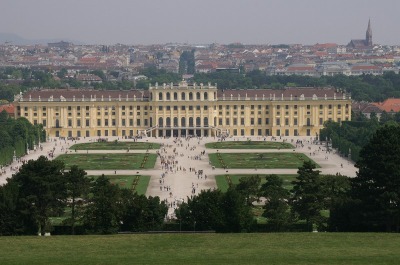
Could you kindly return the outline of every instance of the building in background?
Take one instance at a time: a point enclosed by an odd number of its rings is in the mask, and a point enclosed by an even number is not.
[[[178,85],[168,84],[150,86],[148,90],[113,91],[60,89],[56,90],[37,90],[18,95],[15,99],[15,117],[24,117],[34,124],[42,123],[50,137],[73,137],[142,136],[173,137],[193,135],[200,136],[217,136],[221,135],[248,136],[317,136],[325,121],[332,120],[337,122],[351,120],[351,96],[343,92],[332,88],[287,88],[279,90],[266,89],[230,90],[218,90],[217,86],[198,84],[189,85],[184,81]]]

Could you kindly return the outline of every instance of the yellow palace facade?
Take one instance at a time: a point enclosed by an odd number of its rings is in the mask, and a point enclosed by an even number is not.
[[[332,88],[288,88],[276,90],[264,89],[230,90],[222,90],[212,85],[194,84],[190,85],[183,81],[177,85],[167,84],[150,86],[148,90],[131,90],[127,91],[109,90],[88,90],[68,89],[34,90],[15,96],[15,117],[26,117],[32,124],[43,124],[49,137],[80,137],[137,136],[174,137],[194,135],[199,136],[269,136],[316,136],[326,120],[331,120],[339,122],[351,119],[351,99],[350,95]]]

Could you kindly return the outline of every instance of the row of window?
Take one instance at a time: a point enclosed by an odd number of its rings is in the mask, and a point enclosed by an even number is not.
[[[171,100],[171,99],[175,100],[179,100],[178,97],[178,92],[174,92],[171,98],[171,94],[172,93],[168,92],[166,93],[165,94],[165,100]],[[188,99],[191,100],[201,100],[201,93],[199,92],[196,93],[196,97],[194,99],[194,94],[191,92],[189,92],[188,95]],[[164,97],[164,93],[163,92],[159,92],[158,95],[158,100],[162,101]],[[186,100],[186,92],[181,92],[181,95],[180,100]],[[204,92],[203,96],[204,100],[208,100],[208,92]]]
[[[250,129],[250,136],[270,136],[270,129]],[[117,130],[96,130],[96,136],[100,137],[105,136],[117,136]],[[84,134],[86,137],[90,137],[90,131],[86,130],[87,131],[80,131],[78,130],[74,136],[73,131],[67,131],[68,137],[82,137]],[[282,130],[278,129],[274,132],[276,136],[290,136],[290,129],[286,129]],[[134,136],[135,134],[139,134],[139,130],[121,130],[122,136]],[[232,134],[235,136],[245,136],[245,129],[233,129]],[[298,136],[298,129],[293,129],[293,135]],[[311,136],[311,130],[307,128],[306,133],[307,136]],[[60,132],[56,130],[56,137],[60,137]],[[161,137],[162,135],[163,131],[159,131]],[[206,131],[203,132],[206,133]]]

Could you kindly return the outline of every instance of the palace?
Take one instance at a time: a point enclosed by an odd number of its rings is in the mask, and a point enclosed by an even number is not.
[[[42,124],[50,137],[64,137],[151,136],[162,137],[195,135],[200,136],[218,136],[222,135],[247,136],[317,136],[325,121],[331,120],[339,122],[351,119],[351,99],[350,95],[332,88],[288,88],[276,90],[268,89],[227,90],[217,89],[217,85],[189,84],[183,81],[177,85],[167,84],[150,86],[148,90],[116,91],[65,89],[34,90],[15,96],[15,117],[24,117],[34,124]]]

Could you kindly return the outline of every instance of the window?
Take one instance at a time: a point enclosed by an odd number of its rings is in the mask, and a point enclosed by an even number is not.
[[[241,110],[244,110],[244,105],[241,105]]]
[[[269,118],[265,118],[265,124],[268,125],[269,123]]]
[[[289,109],[289,105],[285,105],[285,109],[288,110]]]
[[[162,111],[163,110],[163,106],[159,106],[159,111]]]
[[[44,107],[43,106],[42,111],[46,111],[46,107]]]
[[[219,118],[219,125],[222,125],[222,118]]]
[[[208,106],[204,106],[204,110],[208,110]]]
[[[320,105],[319,108],[320,109],[322,110],[323,109],[323,105]]]
[[[258,118],[258,125],[261,125],[262,123],[262,119],[260,118]]]
[[[77,110],[80,111],[81,109],[81,107],[79,106],[77,106]]]
[[[108,126],[109,124],[109,123],[108,119],[105,119],[104,122],[105,122],[105,126]]]
[[[162,100],[163,98],[162,92],[160,92],[159,95],[159,100]]]
[[[71,111],[72,109],[72,107],[70,106],[68,106],[68,111]]]
[[[178,100],[178,95],[175,91],[173,95],[174,100]]]
[[[181,110],[186,110],[185,106],[181,106]]]
[[[196,107],[196,110],[200,110],[200,106],[198,104]]]
[[[137,119],[137,126],[141,126],[141,120],[139,119]]]
[[[294,105],[294,109],[297,110],[298,106],[296,105]]]
[[[319,125],[323,125],[323,118],[319,118]]]
[[[200,100],[200,92],[197,92],[196,95],[196,99],[199,100]]]
[[[245,119],[243,118],[241,118],[241,125],[245,125]]]
[[[166,110],[169,111],[170,111],[171,107],[170,106],[166,106]]]
[[[68,119],[68,126],[71,127],[72,127],[72,120],[70,119]]]
[[[237,125],[237,118],[233,118],[233,125]]]
[[[285,125],[288,126],[289,124],[289,119],[287,118],[285,118]]]
[[[97,126],[101,126],[101,119],[97,119]]]
[[[173,108],[174,110],[178,110],[178,106],[174,106]]]
[[[296,119],[295,117],[293,121],[294,125],[298,125],[298,121],[297,118]]]
[[[310,110],[311,106],[309,105],[307,105],[307,110]]]
[[[115,126],[116,124],[116,120],[114,119],[112,119],[112,126]]]
[[[193,100],[193,93],[191,92],[189,92],[189,100]]]
[[[250,123],[252,125],[254,125],[254,118],[251,118]]]
[[[133,126],[133,119],[129,119],[129,126]]]
[[[88,119],[85,120],[85,124],[88,128],[90,125],[90,120]]]
[[[254,105],[251,105],[251,110],[254,110]]]
[[[185,92],[182,92],[181,95],[181,99],[184,100],[185,100],[186,96],[185,97]]]
[[[277,105],[276,108],[278,110],[280,110],[280,105]]]
[[[226,125],[230,125],[230,119],[228,118],[226,118]]]
[[[81,120],[79,118],[77,121],[77,127],[80,127],[81,125]]]
[[[208,100],[208,93],[206,91],[204,94],[204,100]]]
[[[170,94],[168,91],[166,94],[166,100],[171,100]]]
[[[47,126],[47,122],[45,118],[42,122],[43,126],[46,127]]]
[[[88,106],[86,106],[86,111],[89,111],[90,109],[90,107]]]
[[[276,125],[280,125],[280,118],[276,118]]]
[[[193,110],[193,106],[191,104],[189,107],[189,110]]]

